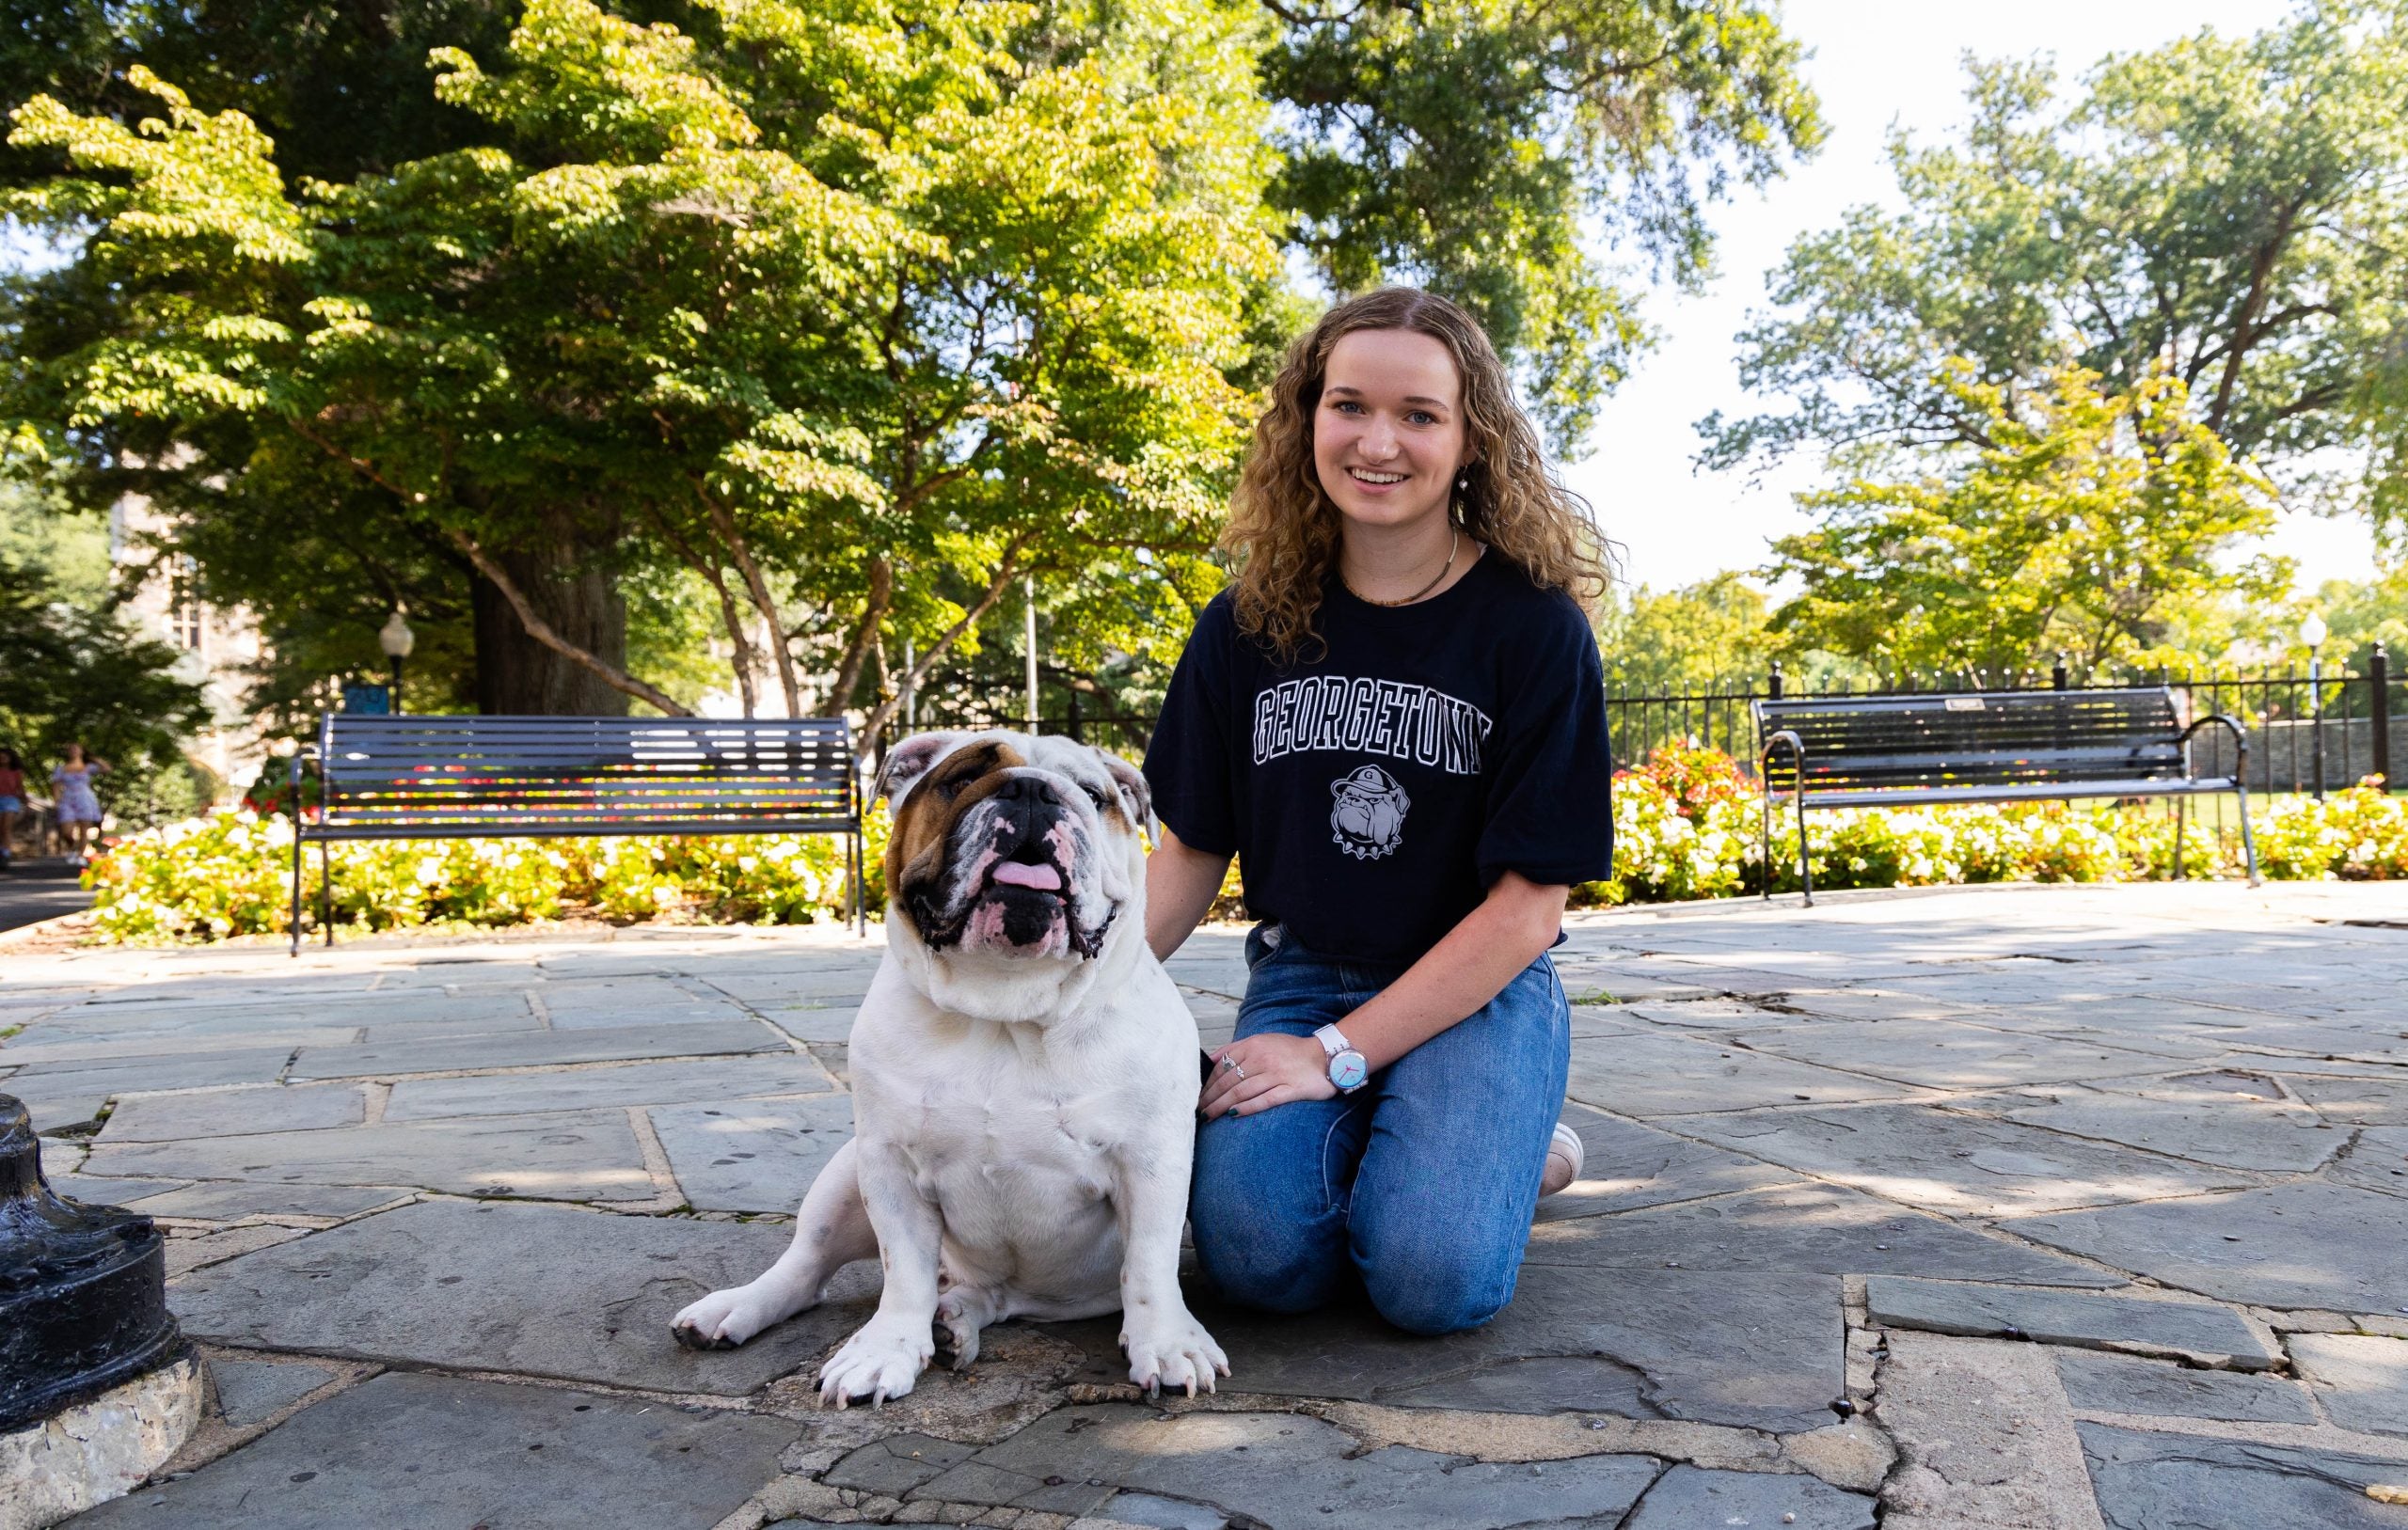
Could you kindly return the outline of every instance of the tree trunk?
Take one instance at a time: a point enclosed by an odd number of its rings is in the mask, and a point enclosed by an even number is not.
[[[494,558],[541,617],[562,637],[620,670],[626,663],[626,607],[614,580],[595,553],[615,539],[616,528],[579,523],[580,518],[562,511],[550,518],[544,534],[492,552]],[[472,576],[477,703],[483,714],[625,716],[630,699],[588,668],[533,639],[499,588],[482,576]]]

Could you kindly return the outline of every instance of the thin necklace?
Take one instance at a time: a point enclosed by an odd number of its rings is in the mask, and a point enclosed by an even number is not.
[[[1381,600],[1362,595],[1344,577],[1341,561],[1339,572],[1341,583],[1351,595],[1368,605],[1385,607],[1396,607],[1413,604],[1429,595],[1445,578],[1450,570],[1459,546],[1460,528],[1455,528],[1450,536],[1450,550],[1445,563],[1432,580],[1411,595],[1397,600]]]

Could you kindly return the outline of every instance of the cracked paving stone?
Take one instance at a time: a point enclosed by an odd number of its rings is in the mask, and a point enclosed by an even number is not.
[[[1586,1155],[1583,1177],[1538,1205],[1537,1221],[1547,1222],[1621,1211],[1791,1182],[1794,1175],[1718,1148],[1691,1142],[1567,1101],[1561,1119],[1580,1135]]]
[[[1480,1329],[1431,1339],[1404,1334],[1361,1305],[1339,1305],[1292,1317],[1198,1302],[1196,1315],[1228,1353],[1233,1372],[1224,1391],[1388,1402],[1406,1393],[1427,1406],[1433,1382],[1479,1390],[1498,1412],[1603,1411],[1623,1393],[1598,1371],[1581,1405],[1559,1398],[1546,1390],[1563,1372],[1520,1364],[1542,1358],[1604,1360],[1645,1379],[1639,1390],[1640,1415],[1788,1432],[1830,1424],[1829,1403],[1845,1385],[1844,1329],[1836,1277],[1795,1272],[1705,1272],[1526,1266],[1515,1297],[1493,1322]],[[1088,1352],[1090,1371],[1080,1378],[1108,1383],[1126,1379],[1116,1347],[1117,1322],[1101,1320],[1054,1329]]]
[[[277,1362],[211,1359],[207,1368],[215,1388],[220,1412],[229,1424],[240,1427],[261,1422],[278,1410],[331,1381],[339,1373],[335,1365],[308,1362]]]
[[[1890,1020],[1828,1022],[1732,1037],[1762,1052],[1910,1084],[1941,1089],[1981,1089],[2011,1084],[2051,1083],[2160,1072],[2165,1066],[2163,1058],[2120,1048],[1995,1031],[1941,1019],[1904,1024]]]
[[[1122,1492],[1106,1501],[1093,1517],[1124,1524],[1146,1526],[1150,1530],[1228,1530],[1228,1521],[1221,1512],[1211,1507],[1151,1494]]]
[[[2011,1219],[2001,1225],[2011,1232],[2210,1297],[2269,1308],[2388,1313],[2402,1304],[2401,1250],[2408,1247],[2408,1205],[2399,1198],[2348,1186],[2303,1181],[2266,1188],[2061,1214]]]
[[[1878,1105],[1842,1109],[1687,1116],[1664,1123],[1670,1128],[1911,1206],[1949,1214],[2000,1216],[2177,1196],[2258,1183],[2256,1174],[2197,1165],[2111,1144],[2090,1143],[2046,1129],[1921,1106]]]
[[[1395,1445],[1349,1459],[1354,1440],[1326,1423],[1299,1414],[1195,1412],[1165,1419],[1147,1409],[1110,1405],[1058,1410],[924,1486],[919,1498],[1043,1507],[1042,1494],[1072,1492],[1085,1513],[1105,1500],[1084,1496],[1120,1488],[1207,1504],[1272,1526],[1320,1525],[1335,1530],[1390,1530],[1416,1524],[1474,1530],[1552,1522],[1617,1522],[1656,1478],[1659,1465],[1646,1457],[1606,1455],[1536,1464],[1474,1464]]]
[[[742,1019],[579,1030],[560,1030],[300,1049],[288,1076],[297,1080],[394,1077],[410,1074],[654,1058],[658,1059],[790,1050],[772,1032],[754,1020]]]
[[[2400,1530],[2408,1524],[2408,1506],[2382,1505],[2365,1495],[2368,1485],[2401,1483],[2408,1475],[2408,1463],[2337,1452],[2133,1430],[2085,1422],[2076,1426],[2107,1530],[2181,1530],[2208,1526],[2275,1530]]]
[[[2408,1128],[2374,1128],[2362,1130],[2350,1155],[2328,1171],[2331,1179],[2390,1194],[2408,1196]]]
[[[1867,1281],[1867,1309],[1873,1323],[1970,1337],[2026,1337],[2043,1343],[2097,1348],[2127,1347],[2242,1370],[2265,1370],[2277,1362],[2240,1316],[2226,1307],[2200,1302],[2154,1301],[2114,1295],[1980,1286],[1877,1275]]]
[[[789,1421],[721,1412],[687,1412],[646,1400],[562,1390],[388,1372],[312,1406],[259,1440],[182,1479],[142,1489],[76,1520],[77,1530],[109,1530],[118,1526],[242,1526],[246,1530],[320,1530],[334,1525],[509,1526],[511,1530],[708,1530],[777,1475],[777,1455],[800,1428]]]
[[[1381,1391],[1377,1398],[1382,1404],[1484,1412],[1543,1414],[1567,1411],[1604,1413],[1635,1420],[1664,1417],[1647,1397],[1648,1380],[1644,1373],[1608,1359],[1587,1356],[1545,1356],[1494,1363],[1470,1371],[1409,1387]]]
[[[2408,1079],[2328,1078],[2302,1076],[2289,1079],[2292,1090],[2330,1119],[2345,1124],[2408,1126]]]
[[[849,1094],[828,1094],[798,1098],[659,1107],[648,1113],[687,1202],[699,1210],[793,1212],[820,1169],[852,1135],[853,1100]]]
[[[2335,1423],[2358,1432],[2408,1435],[2408,1341],[2376,1334],[2292,1334],[2286,1341],[2300,1372],[2317,1392]]]
[[[886,1437],[852,1451],[820,1478],[832,1486],[861,1490],[899,1498],[974,1454],[978,1448],[912,1432]]]
[[[467,1195],[504,1195],[545,1200],[642,1201],[657,1193],[624,1112],[594,1112],[507,1119],[487,1118],[198,1139],[156,1144],[96,1144],[86,1166],[98,1173],[364,1186],[402,1184]]]
[[[1805,1099],[1820,1104],[1918,1097],[1922,1091],[1893,1082],[1856,1076],[1699,1038],[1670,1034],[1641,1033],[1573,1041],[1568,1094],[1580,1102],[1624,1115],[1649,1118],[1690,1112],[1731,1112]]]
[[[199,1271],[169,1293],[170,1305],[191,1336],[233,1347],[294,1350],[400,1364],[508,1371],[578,1381],[739,1397],[814,1361],[869,1315],[863,1297],[877,1287],[876,1267],[863,1262],[839,1275],[823,1304],[767,1331],[740,1349],[698,1353],[674,1344],[667,1327],[674,1312],[713,1289],[750,1281],[782,1253],[791,1235],[784,1227],[626,1216],[505,1203],[425,1202],[380,1214]]]
[[[351,1217],[417,1193],[409,1188],[278,1184],[252,1181],[211,1181],[144,1197],[127,1207],[150,1216],[230,1222],[251,1216]]]
[[[383,1117],[388,1123],[457,1117],[660,1105],[824,1092],[833,1089],[833,1079],[809,1055],[782,1053],[688,1061],[625,1063],[560,1071],[437,1079],[406,1079],[394,1085]]]
[[[364,1121],[364,1096],[358,1084],[270,1086],[162,1095],[137,1093],[122,1099],[95,1141],[111,1144],[350,1127]]]
[[[2116,1286],[2123,1281],[2071,1260],[1991,1237],[1840,1187],[1799,1185],[1612,1215],[1543,1223],[1533,1229],[1526,1263],[1644,1269],[1807,1270],[1830,1274],[1910,1274],[2050,1286]]]
[[[2069,1401],[2076,1409],[2094,1412],[2217,1420],[2312,1425],[2318,1422],[2313,1409],[2298,1383],[2269,1375],[2191,1368],[2170,1362],[2098,1350],[2064,1349],[2052,1356]]]
[[[1710,1470],[1686,1464],[1673,1466],[1646,1494],[1621,1530],[1703,1530],[1707,1527],[1761,1526],[1776,1530],[1876,1530],[1875,1499],[1831,1487],[1809,1475]]]
[[[2314,1111],[2276,1098],[2250,1099],[2212,1089],[2171,1090],[2146,1094],[2067,1088],[2044,1102],[1996,1101],[1995,1108],[2008,1119],[2087,1139],[2100,1139],[2185,1159],[2247,1170],[2306,1172],[2318,1168],[2348,1141],[2346,1134],[2327,1128]]]

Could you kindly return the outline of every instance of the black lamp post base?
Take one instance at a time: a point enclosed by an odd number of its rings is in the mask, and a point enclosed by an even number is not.
[[[0,1435],[23,1428],[173,1361],[185,1350],[180,1332],[166,1304],[164,1244],[150,1217],[63,1200],[51,1190],[41,1171],[39,1144],[25,1108],[15,1097],[0,1095]]]

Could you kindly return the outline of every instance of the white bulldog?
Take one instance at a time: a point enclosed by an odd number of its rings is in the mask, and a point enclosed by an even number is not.
[[[1133,1383],[1209,1391],[1228,1369],[1225,1354],[1187,1309],[1177,1277],[1199,1090],[1197,1027],[1144,937],[1142,828],[1153,824],[1145,781],[1124,762],[1065,739],[999,732],[918,734],[891,752],[880,784],[895,816],[886,860],[888,948],[850,1033],[856,1133],[809,1187],[790,1248],[752,1283],[703,1297],[673,1319],[677,1340],[694,1348],[729,1348],[817,1301],[827,1280],[850,1260],[879,1256],[885,1282],[877,1313],[820,1369],[822,1401],[903,1396],[934,1353],[933,1327],[943,1326],[958,1370],[975,1359],[982,1327],[1006,1318],[1077,1319],[1118,1310]]]

